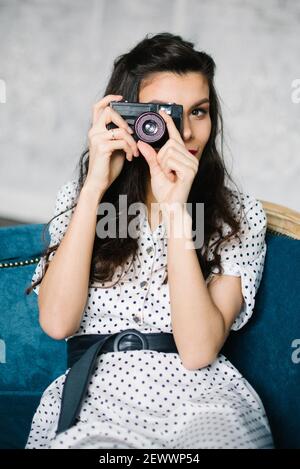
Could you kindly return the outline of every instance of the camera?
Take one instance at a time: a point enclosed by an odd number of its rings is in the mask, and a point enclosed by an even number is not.
[[[132,136],[136,141],[140,140],[145,142],[157,149],[161,148],[169,139],[169,135],[166,124],[162,116],[157,112],[161,109],[171,116],[181,136],[182,134],[183,118],[183,106],[173,103],[144,103],[130,102],[126,101],[114,101],[110,102],[110,106],[121,115],[134,132]],[[108,130],[119,127],[112,122],[107,125]]]

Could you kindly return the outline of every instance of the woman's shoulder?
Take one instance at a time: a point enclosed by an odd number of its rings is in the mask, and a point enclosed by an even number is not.
[[[249,224],[254,224],[256,219],[265,225],[267,221],[266,214],[262,203],[259,199],[249,192],[245,191],[239,191],[235,189],[227,187],[227,199],[231,208],[232,212],[236,219],[243,220],[247,220]]]
[[[230,204],[231,204],[232,209],[241,208],[244,210],[249,210],[251,207],[256,206],[261,206],[262,208],[262,204],[259,199],[258,199],[252,194],[251,193],[244,190],[243,191],[239,191],[235,189],[228,187],[226,187],[227,195],[227,199],[228,199]]]
[[[67,197],[71,198],[72,197],[76,196],[79,190],[79,184],[78,179],[74,178],[72,178],[62,183],[64,184],[60,185],[57,193],[58,196]]]
[[[231,214],[238,223],[239,227],[238,235],[241,239],[246,240],[250,237],[254,237],[265,233],[267,225],[267,217],[262,204],[253,194],[245,191],[239,191],[232,188],[226,187],[227,191],[227,198],[231,213]],[[219,227],[221,231],[213,233],[209,241],[209,248],[211,248],[220,237],[225,238],[232,232],[232,228],[227,221],[223,220],[222,221]],[[233,240],[227,240],[227,244],[233,243]]]
[[[64,210],[73,205],[77,198],[80,191],[79,186],[78,180],[74,178],[75,179],[70,179],[65,182],[61,185],[59,187],[56,194],[55,207],[55,212],[56,214],[63,210]]]

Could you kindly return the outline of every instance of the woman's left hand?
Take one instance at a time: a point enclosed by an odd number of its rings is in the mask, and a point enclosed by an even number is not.
[[[198,170],[199,163],[198,159],[187,150],[172,117],[160,109],[159,113],[164,119],[166,123],[169,135],[169,139],[157,153],[154,148],[145,142],[139,140],[137,144],[138,148],[147,161],[150,171],[152,192],[158,203],[162,203],[171,204],[175,203],[184,204],[187,200],[193,181]]]

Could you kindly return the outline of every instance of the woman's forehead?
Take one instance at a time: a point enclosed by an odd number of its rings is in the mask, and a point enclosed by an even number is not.
[[[191,72],[181,75],[170,72],[159,72],[152,76],[148,77],[141,83],[139,95],[140,101],[145,101],[155,100],[163,102],[176,102],[181,103],[188,102],[193,103],[200,99],[209,98],[209,89],[206,78],[200,72]]]

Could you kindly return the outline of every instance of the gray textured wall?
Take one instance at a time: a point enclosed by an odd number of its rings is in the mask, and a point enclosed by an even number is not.
[[[44,222],[51,218],[56,191],[60,185],[74,175],[74,168],[84,147],[93,103],[100,98],[106,84],[114,57],[126,51],[147,34],[165,31],[181,34],[214,57],[217,65],[216,82],[222,101],[227,141],[226,155],[228,166],[244,189],[259,198],[276,202],[300,211],[299,188],[300,170],[299,145],[300,104],[292,101],[293,81],[300,78],[299,58],[300,54],[300,2],[293,0],[151,0],[26,0],[0,0],[0,139],[1,159],[0,216],[15,218],[30,222]]]

